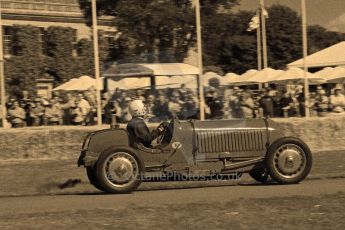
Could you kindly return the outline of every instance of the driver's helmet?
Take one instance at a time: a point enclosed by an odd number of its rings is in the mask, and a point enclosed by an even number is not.
[[[134,117],[138,117],[145,116],[147,112],[146,109],[145,105],[142,100],[133,100],[129,105],[129,113]]]

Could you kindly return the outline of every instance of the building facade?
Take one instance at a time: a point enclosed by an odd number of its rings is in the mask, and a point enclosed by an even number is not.
[[[30,25],[41,28],[42,36],[44,36],[44,32],[49,26],[69,27],[75,30],[75,40],[79,40],[83,38],[87,38],[90,39],[92,35],[92,28],[86,25],[86,20],[81,9],[80,9],[78,0],[1,0],[1,7],[4,43],[4,51],[6,56],[10,51],[6,48],[10,46],[11,41],[10,30],[11,26],[16,25]],[[109,41],[113,41],[117,33],[111,17],[103,17],[98,20],[99,27],[109,39]]]

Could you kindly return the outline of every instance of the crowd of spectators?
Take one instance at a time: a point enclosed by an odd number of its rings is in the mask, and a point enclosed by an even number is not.
[[[131,119],[128,109],[129,102],[133,99],[140,99],[145,102],[147,109],[149,120],[153,122],[160,122],[174,117],[178,117],[181,119],[188,119],[197,118],[199,113],[198,105],[198,97],[196,91],[188,89],[183,85],[180,89],[171,89],[157,90],[155,95],[150,93],[149,91],[137,90],[133,92],[127,92],[123,90],[117,90],[111,95],[108,93],[103,94],[102,105],[104,117],[104,123],[110,124],[112,115],[115,114],[118,122],[125,123]]]
[[[95,95],[93,91],[88,91],[80,93],[68,93],[61,95],[55,92],[51,99],[37,96],[38,97],[30,97],[27,91],[23,91],[23,95],[20,99],[16,98],[8,98],[6,105],[7,109],[7,120],[13,128],[28,126],[64,125],[92,125],[96,123],[94,118],[96,101]]]
[[[205,90],[205,110],[207,119],[255,118],[264,117],[296,117],[305,116],[306,105],[312,116],[324,116],[330,113],[343,113],[345,108],[345,97],[339,87],[331,90],[326,90],[320,86],[310,93],[309,106],[305,104],[303,87],[299,86],[292,88],[280,90],[268,88],[260,90],[241,89],[237,86],[223,89],[210,87]],[[7,122],[13,127],[59,125],[93,125],[97,123],[96,108],[96,95],[94,90],[82,92],[54,93],[51,99],[40,97],[32,97],[24,90],[21,98],[7,98]],[[150,90],[117,90],[112,93],[107,92],[102,94],[102,123],[111,124],[113,114],[117,117],[117,122],[126,123],[131,119],[128,109],[129,102],[134,99],[141,99],[146,103],[150,122],[160,122],[175,117],[182,119],[199,119],[199,105],[197,92],[182,85],[180,88],[156,90],[156,94],[152,94]]]

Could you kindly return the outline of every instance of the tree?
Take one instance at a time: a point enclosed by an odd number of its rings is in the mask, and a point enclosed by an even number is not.
[[[302,55],[302,40],[301,23],[301,19],[294,10],[288,7],[280,5],[274,5],[268,9],[269,17],[267,21],[267,36],[268,54],[268,58],[269,66],[273,68],[285,68],[288,63],[295,60],[299,59]]]
[[[99,53],[100,63],[101,66],[110,59],[110,49],[109,45],[110,45],[105,36],[104,31],[100,30],[98,34]],[[93,52],[93,45],[92,47],[92,54]],[[92,40],[93,42],[93,39]],[[92,57],[93,59],[93,56]]]
[[[186,56],[190,47],[195,43],[195,27],[193,10],[191,1],[181,0],[163,0],[159,1],[151,0],[102,0],[97,2],[97,6],[99,15],[108,15],[116,17],[116,27],[121,33],[118,45],[118,52],[122,54],[120,58],[114,51],[111,58],[117,58],[119,62],[171,62],[182,61]],[[81,6],[85,13],[86,18],[90,18],[90,4],[84,0],[80,0]]]
[[[76,61],[78,68],[77,67],[78,73],[77,71],[78,76],[84,75],[93,76],[94,74],[94,61],[93,44],[91,40],[85,38],[78,41],[78,56],[76,59]]]
[[[239,4],[239,0],[200,0],[201,9],[201,13],[203,17],[208,16],[213,16],[218,15],[216,14],[226,11],[224,12],[230,13],[230,10],[235,6]]]
[[[343,33],[328,31],[324,28],[318,25],[308,26],[308,43],[309,53],[314,53],[335,44],[345,40],[345,34]]]
[[[195,48],[195,27],[194,12],[192,0],[98,0],[98,15],[114,15],[114,22],[121,35],[117,41],[115,52],[109,55],[110,59],[120,62],[160,62],[183,61],[190,49]],[[257,69],[256,32],[247,32],[248,24],[256,12],[250,11],[244,11],[236,12],[231,9],[238,4],[239,0],[201,0],[203,53],[204,66],[221,67],[223,71],[241,73],[252,68]],[[274,5],[268,8],[269,16],[267,23],[268,67],[283,69],[289,63],[302,57],[301,18],[295,11],[288,7],[280,5]],[[345,39],[342,33],[330,32],[319,26],[312,26],[308,28],[309,42],[309,53],[317,51]],[[86,18],[90,18],[90,4],[85,0],[80,0],[82,9],[84,9]]]
[[[256,41],[255,34],[247,32],[248,23],[253,15],[251,11],[241,11],[235,14],[230,12],[222,13],[218,13],[211,17],[205,18],[203,29],[203,42],[204,62],[206,66],[211,65],[220,67],[226,72],[235,72],[240,73],[256,65]]]
[[[117,26],[123,35],[131,39],[132,46],[127,55],[130,58],[139,57],[132,61],[159,62],[171,62],[182,61],[185,57],[190,47],[194,42],[195,33],[193,24],[194,21],[192,9],[190,3],[182,4],[178,1],[164,0],[166,1],[149,1],[128,0],[124,1],[119,1],[116,14],[118,20]]]
[[[47,70],[55,79],[59,83],[64,82],[74,77],[76,77],[74,69],[75,64],[75,60],[73,57],[74,47],[76,40],[76,32],[74,29],[67,27],[59,27],[53,26],[48,28],[46,33],[47,35],[47,54],[49,58],[49,69]]]
[[[79,39],[77,46],[77,53],[78,53],[77,57],[74,57],[76,64],[77,68],[74,68],[75,74],[79,76],[84,75],[94,76],[95,72],[94,71],[94,53],[93,40],[92,40],[84,38],[80,40]],[[100,66],[103,66],[109,59],[109,47],[108,43],[103,35],[103,31],[99,31],[99,50],[100,62]]]
[[[271,67],[284,69],[287,64],[298,59],[302,58],[302,36],[301,19],[295,11],[285,6],[279,5],[274,5],[268,9],[269,14],[269,18],[267,21],[267,29],[269,53],[269,62]],[[308,26],[308,53],[311,54],[335,44],[345,39],[345,34],[336,32],[328,31],[324,28],[318,25]]]
[[[223,40],[219,49],[220,52],[218,61],[218,65],[220,65],[225,72],[231,72],[242,73],[249,69],[255,68],[257,63],[256,56],[256,47],[255,40],[250,36],[240,36],[236,35]]]
[[[218,12],[208,17],[204,18],[203,33],[203,41],[204,61],[205,65],[218,66],[222,68],[225,72],[231,72],[242,73],[247,70],[257,68],[256,31],[247,32],[248,24],[255,13],[250,11],[242,11],[238,12]],[[269,17],[266,22],[267,34],[268,56],[268,63],[269,67],[282,69],[286,68],[287,64],[302,57],[302,47],[301,18],[295,11],[285,6],[279,5],[274,5],[268,9]],[[335,32],[331,32],[320,26],[308,26],[309,53],[315,52],[330,46],[344,40],[345,38],[344,34]]]
[[[98,15],[107,15],[114,16],[114,20],[117,29],[121,32],[116,51],[110,57],[120,62],[182,62],[187,55],[189,50],[195,46],[195,17],[192,0],[110,0],[99,0],[97,3]],[[200,0],[202,16],[206,18],[211,17],[217,18],[221,12],[228,11],[240,1],[237,0]],[[80,0],[80,5],[84,12],[85,16],[90,24],[91,9],[88,1],[84,0]],[[208,26],[203,19],[203,27]]]
[[[58,84],[82,75],[87,75],[94,76],[94,57],[92,40],[84,39],[77,41],[76,30],[68,27],[49,27],[47,30],[47,51],[49,66],[47,72],[53,76]],[[102,30],[99,33],[99,52],[101,65],[108,60],[109,54],[109,49],[108,44],[104,36]]]
[[[215,65],[219,66],[226,72],[231,72],[242,73],[249,69],[257,69],[257,43],[255,31],[247,32],[248,24],[256,12],[248,11],[241,11],[236,13],[219,13],[212,17],[206,18],[203,35],[205,59],[205,63],[209,65]],[[294,60],[298,59],[301,55],[302,50],[301,45],[301,23],[297,13],[286,6],[275,5],[268,9],[269,15],[267,23],[268,62],[270,67],[277,68],[284,68],[286,64]]]
[[[42,75],[42,70],[46,65],[45,59],[42,53],[42,41],[41,32],[40,28],[32,26],[26,25],[14,25],[12,27],[13,51],[13,55],[6,61],[5,65],[5,71],[7,91],[10,95],[15,95],[19,97],[23,89],[26,89],[32,92],[36,91],[35,90],[35,80]]]

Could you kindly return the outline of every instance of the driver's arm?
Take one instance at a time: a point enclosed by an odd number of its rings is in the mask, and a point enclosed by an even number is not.
[[[149,146],[154,139],[158,137],[161,133],[162,132],[160,129],[156,129],[151,132],[149,130],[147,126],[143,120],[142,120],[138,122],[134,128],[134,131],[137,138],[140,139],[145,146]]]

